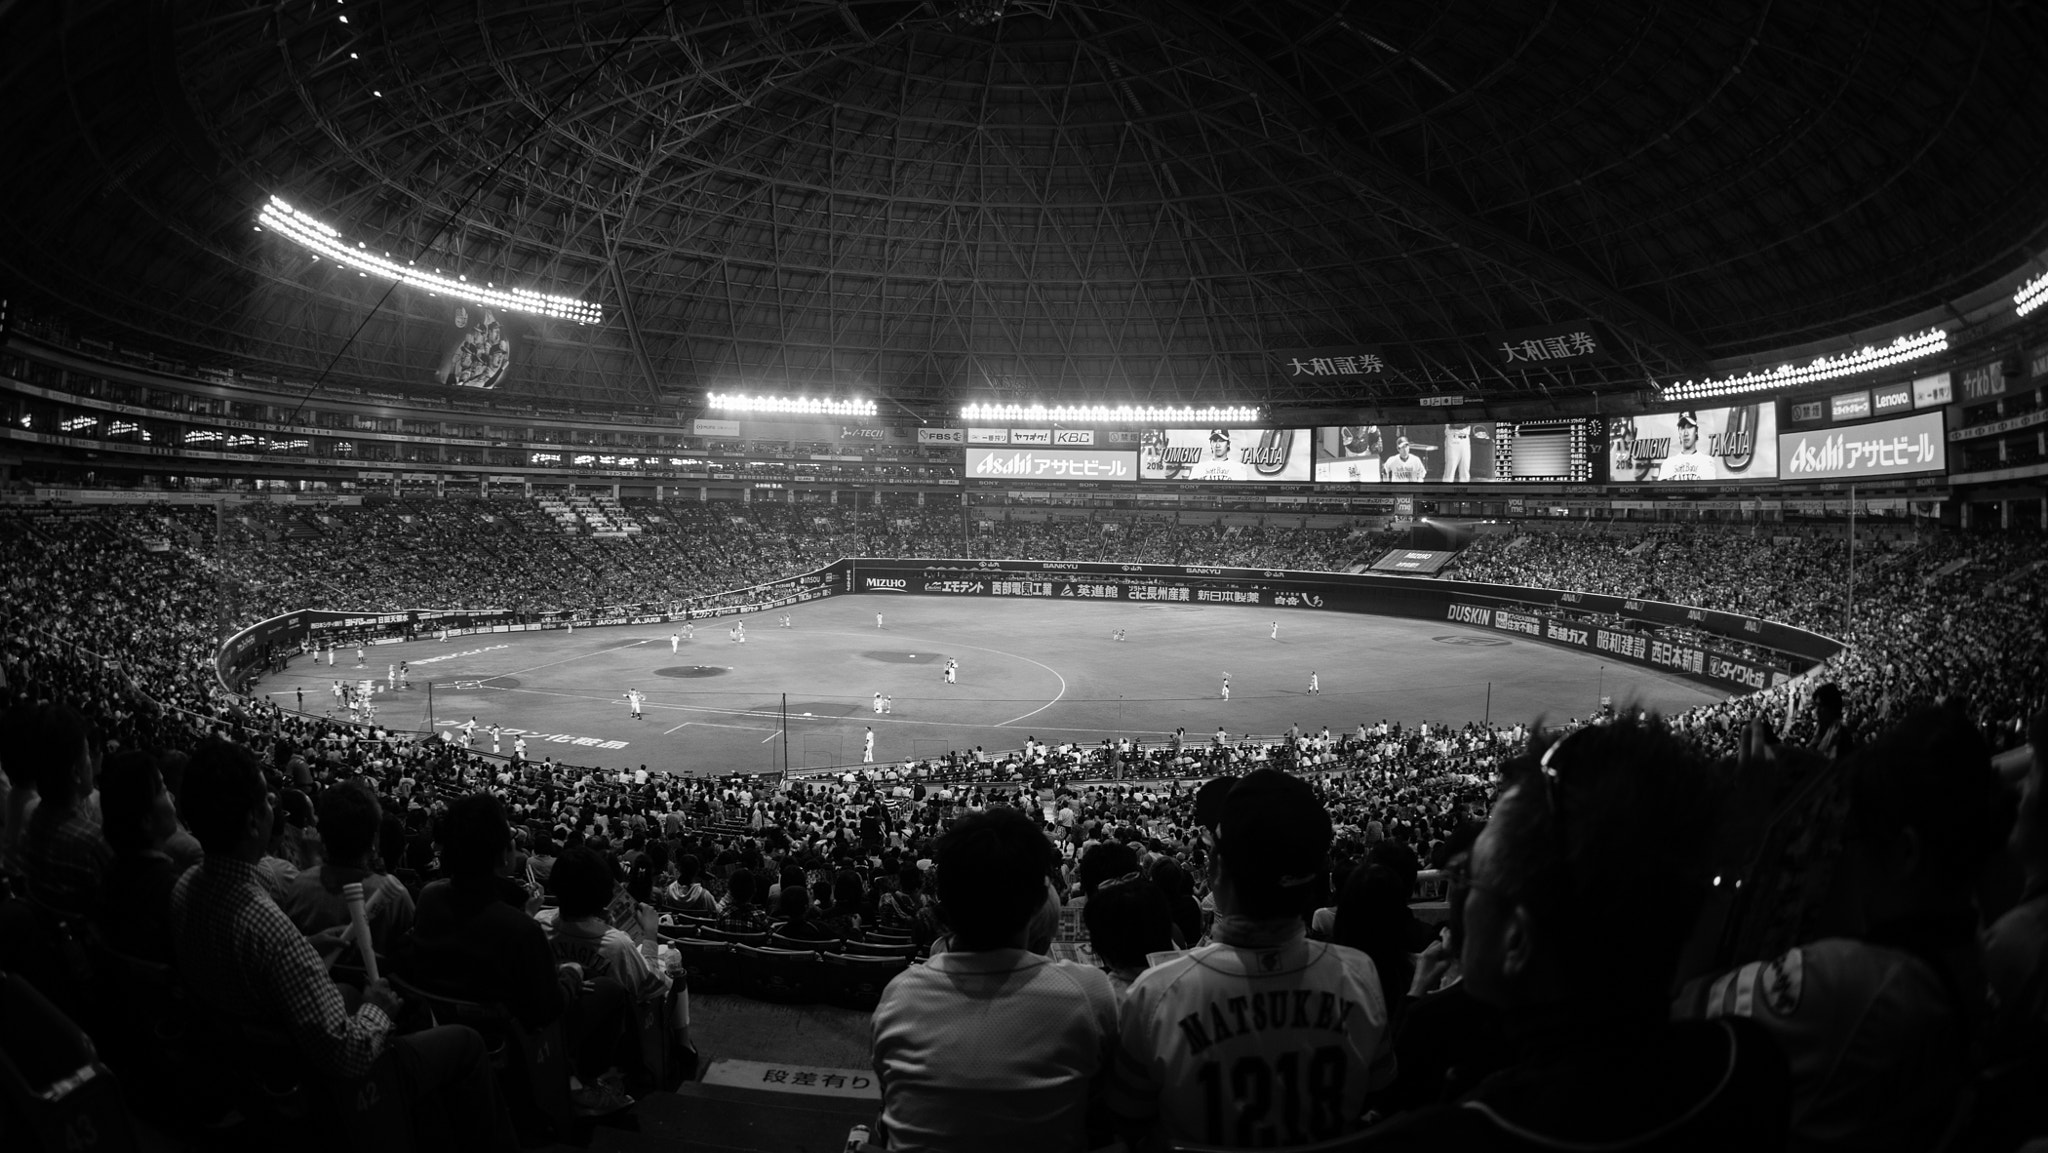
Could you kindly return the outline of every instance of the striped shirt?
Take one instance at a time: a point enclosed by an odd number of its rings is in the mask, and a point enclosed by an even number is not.
[[[182,980],[200,1003],[216,1014],[248,1023],[283,1028],[312,1067],[345,1079],[364,1078],[383,1049],[393,1024],[383,1011],[366,1000],[352,1016],[317,952],[270,896],[254,864],[210,855],[179,879],[172,898],[173,949]]]

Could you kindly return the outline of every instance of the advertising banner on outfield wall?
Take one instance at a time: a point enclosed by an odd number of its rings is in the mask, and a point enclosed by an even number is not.
[[[1851,479],[1944,471],[1946,467],[1945,440],[1942,417],[1934,413],[1921,413],[1846,427],[1784,433],[1778,438],[1783,480]]]
[[[1507,629],[1551,640],[1550,626],[1572,627],[1556,620],[1558,610],[1572,615],[1603,614],[1656,626],[1673,625],[1704,629],[1790,654],[1810,664],[1840,652],[1840,643],[1819,634],[1774,622],[1709,609],[1607,595],[1366,573],[1327,573],[1230,567],[969,559],[937,560],[858,559],[847,562],[858,578],[853,587],[864,592],[869,578],[903,583],[883,586],[901,592],[947,595],[1253,605],[1444,620],[1447,604],[1470,615],[1466,622],[1492,628],[1497,608],[1539,621],[1534,635],[1513,615]],[[1691,658],[1651,652],[1654,640],[1624,627],[1588,631],[1584,647],[1693,675]],[[1722,682],[1760,688],[1773,674],[1759,666],[1730,666],[1717,673],[1709,671],[1714,657],[1702,655],[1700,674]]]
[[[1243,482],[1305,482],[1311,480],[1311,439],[1308,430],[1259,428],[1154,428],[1143,429],[1139,457],[1140,478],[1149,481]]]
[[[965,474],[969,478],[1037,481],[1086,480],[1125,482],[1138,479],[1138,453],[1124,451],[1054,448],[971,448],[966,449]]]
[[[919,428],[917,440],[920,444],[935,445],[961,445],[965,443],[965,430],[960,428]]]
[[[1609,425],[1609,480],[1614,483],[1655,483],[1682,484],[1775,479],[1779,474],[1779,454],[1777,446],[1777,405],[1768,403],[1692,409],[1612,418]]]

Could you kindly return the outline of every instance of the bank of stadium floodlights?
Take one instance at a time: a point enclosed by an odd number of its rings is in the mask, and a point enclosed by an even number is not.
[[[967,404],[960,409],[960,418],[964,421],[989,424],[1092,424],[1137,423],[1163,425],[1211,426],[1257,423],[1261,411],[1255,406],[1102,406],[1064,406],[981,404]]]
[[[603,308],[597,303],[520,288],[497,289],[490,281],[479,287],[460,274],[450,279],[437,268],[431,272],[418,267],[415,261],[400,262],[387,253],[378,254],[359,241],[352,248],[338,231],[273,195],[259,212],[257,229],[269,228],[308,249],[356,271],[361,277],[377,276],[397,281],[426,291],[509,312],[529,313],[586,324],[603,323]]]
[[[1737,376],[1691,380],[1659,387],[1665,400],[1687,400],[1765,391],[1774,391],[1879,370],[1946,351],[1949,347],[1948,333],[1937,328],[1900,337],[1885,346],[1868,346],[1852,351],[1818,358],[1805,365],[1786,364]]]
[[[878,414],[878,404],[872,400],[857,398],[840,399],[751,395],[712,392],[707,394],[707,402],[711,410],[740,413],[845,417],[872,417]]]
[[[2048,301],[2048,273],[2044,273],[2027,281],[2015,292],[2013,299],[2018,315],[2025,316]]]

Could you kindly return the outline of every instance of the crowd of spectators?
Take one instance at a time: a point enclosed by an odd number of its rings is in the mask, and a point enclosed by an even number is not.
[[[1360,1148],[1601,1143],[1621,1147],[1917,1147],[1952,1122],[1978,1030],[2024,1060],[2041,1010],[2039,882],[2003,915],[1985,977],[1966,963],[1981,911],[1963,901],[2006,833],[2038,858],[2038,763],[2014,822],[1989,781],[1987,744],[2041,696],[2041,550],[2032,542],[1931,540],[1857,585],[1856,647],[1828,669],[1851,703],[1791,728],[1792,743],[1851,750],[1845,844],[1865,855],[1853,931],[1715,975],[1678,973],[1728,771],[1707,762],[1742,743],[1752,761],[1801,755],[1758,738],[1751,721],[1792,715],[1782,690],[1649,723],[1626,717],[1561,738],[1474,724],[1364,726],[1255,744],[1185,736],[1151,749],[1061,744],[785,781],[617,775],[474,755],[450,744],[313,719],[228,694],[210,670],[221,585],[241,581],[243,618],[353,589],[361,607],[402,607],[489,587],[448,578],[450,549],[499,560],[541,542],[570,542],[527,569],[524,606],[547,610],[687,551],[706,555],[667,588],[682,598],[863,553],[953,555],[956,542],[995,555],[1336,567],[1359,547],[1346,534],[1250,529],[1194,534],[1060,522],[981,529],[948,517],[660,506],[648,544],[571,538],[498,505],[404,503],[334,515],[316,536],[254,513],[233,548],[208,548],[211,520],[152,509],[8,516],[0,582],[8,591],[0,701],[10,712],[0,863],[35,910],[133,942],[135,924],[199,1005],[225,1019],[252,1005],[285,1035],[236,1041],[327,1077],[393,1077],[422,1123],[457,1117],[456,1141],[501,1149],[512,1137],[476,1037],[458,1025],[421,1029],[416,997],[346,968],[349,885],[365,887],[372,948],[419,987],[505,1003],[528,1025],[563,1023],[580,1111],[628,1108],[690,1044],[687,985],[658,940],[660,916],[714,915],[725,928],[834,942],[900,928],[932,957],[883,996],[875,1050],[891,1147],[1087,1148],[1112,1135],[1242,1145],[1301,1142],[1383,1122]],[[1583,571],[1569,548],[1531,538],[1548,565],[1512,574],[1529,583],[1636,594],[1597,541]],[[1425,867],[1459,878],[1447,932],[1417,922],[1404,902]],[[1045,955],[1062,906],[1082,916],[1097,947],[1082,964]],[[972,1028],[946,1002],[1016,996]],[[1881,1036],[1844,1023],[1878,1000],[1897,1011]],[[1913,1058],[1911,1093],[1876,1071],[1887,1054]],[[37,969],[31,938],[14,935],[0,968]],[[1774,616],[1820,626],[1828,609],[1788,605]],[[568,562],[621,551],[600,580]],[[1699,976],[1679,998],[1680,1024],[1663,1007],[1679,976]],[[1831,975],[1801,1006],[1796,973]],[[1938,714],[1908,708],[1936,696],[1957,700]],[[441,559],[383,567],[386,553]]]

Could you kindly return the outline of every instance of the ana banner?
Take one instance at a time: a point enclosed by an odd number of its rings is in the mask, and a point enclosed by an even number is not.
[[[1609,426],[1609,480],[1614,483],[1698,483],[1774,479],[1779,475],[1775,403],[1697,409],[1611,418]]]

